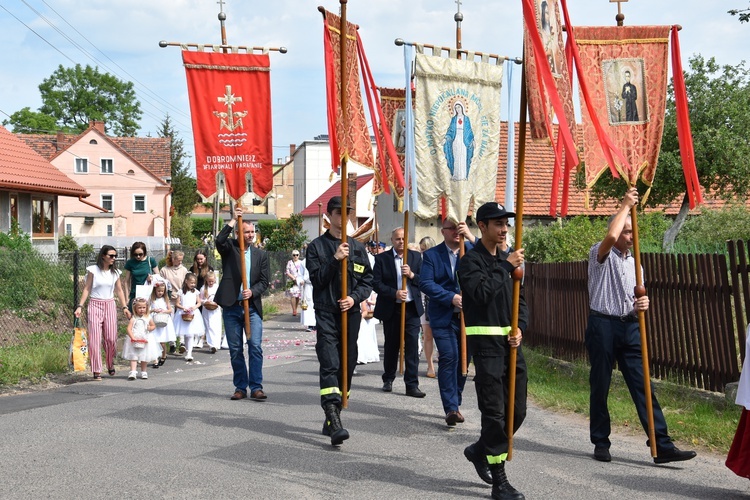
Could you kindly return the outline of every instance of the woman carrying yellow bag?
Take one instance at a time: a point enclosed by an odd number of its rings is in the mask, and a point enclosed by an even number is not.
[[[78,318],[75,318],[74,325],[74,332],[71,341],[70,349],[69,366],[70,369],[75,372],[82,372],[87,370],[88,358],[89,358],[88,347],[88,342],[86,333],[86,329],[79,326]]]

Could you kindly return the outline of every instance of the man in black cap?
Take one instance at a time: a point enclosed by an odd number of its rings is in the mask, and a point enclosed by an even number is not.
[[[492,498],[505,500],[526,498],[508,482],[505,470],[508,448],[508,436],[506,432],[506,405],[509,389],[508,365],[511,347],[517,347],[516,386],[514,406],[514,434],[523,422],[526,414],[527,371],[520,345],[523,331],[527,326],[528,312],[523,294],[520,299],[518,329],[511,337],[511,326],[513,282],[511,273],[524,262],[524,249],[518,249],[507,255],[500,249],[507,237],[509,217],[516,215],[500,204],[492,202],[483,205],[475,212],[482,238],[459,262],[459,276],[466,329],[468,355],[472,357],[476,369],[475,382],[479,409],[482,415],[480,440],[464,449],[464,455],[473,464],[481,479],[492,484]]]
[[[320,392],[321,401],[326,417],[322,434],[330,436],[332,445],[337,446],[350,437],[349,433],[342,425],[340,418],[343,376],[347,377],[347,387],[351,388],[351,382],[357,359],[357,341],[361,318],[359,304],[370,296],[372,289],[372,271],[365,247],[359,242],[349,237],[343,240],[343,229],[346,225],[346,215],[342,214],[342,197],[334,196],[328,202],[326,211],[330,221],[330,228],[323,234],[311,242],[307,249],[306,263],[313,289],[313,298],[317,328],[316,339],[316,352],[319,360]],[[341,374],[341,325],[342,313],[347,313],[348,374]],[[341,261],[348,257],[348,286],[346,299],[341,299]]]

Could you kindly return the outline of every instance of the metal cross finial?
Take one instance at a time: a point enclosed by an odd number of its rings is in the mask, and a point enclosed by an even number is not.
[[[463,19],[463,15],[460,10],[461,8],[462,0],[454,0],[457,5],[457,11],[454,16],[454,20],[456,23],[456,49],[462,49],[461,30],[461,23]]]
[[[218,0],[216,3],[220,5],[220,12],[223,12],[223,6],[225,2],[225,0]],[[628,0],[624,0],[626,1]]]
[[[621,4],[624,3],[628,2],[628,0],[609,0],[611,4],[612,3],[617,3],[618,9],[618,13],[615,18],[618,26],[623,26],[623,24],[625,16],[622,12],[621,8]]]

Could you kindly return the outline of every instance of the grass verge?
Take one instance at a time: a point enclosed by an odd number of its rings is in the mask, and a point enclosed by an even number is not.
[[[699,447],[720,454],[727,454],[740,417],[741,408],[733,403],[727,402],[723,395],[689,388],[663,381],[652,382],[652,390],[656,395],[665,415],[671,436],[681,448]],[[571,412],[588,417],[589,405],[589,365],[582,361],[571,363],[563,362],[546,356],[542,350],[523,348],[529,372],[528,394],[536,404],[554,411]],[[645,436],[625,383],[620,373],[616,371],[613,375],[609,398],[609,409],[613,431],[627,431],[639,435]]]
[[[60,373],[68,371],[68,360],[70,340],[70,334],[46,333],[30,334],[21,344],[5,347],[0,347],[0,385],[9,385],[16,384],[23,379],[37,381],[51,373]]]

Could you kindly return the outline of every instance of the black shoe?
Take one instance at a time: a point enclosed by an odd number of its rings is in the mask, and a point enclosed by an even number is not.
[[[599,461],[604,462],[611,462],[611,455],[608,448],[601,446],[596,446],[594,452],[594,458]]]
[[[170,345],[169,348],[169,354],[175,354],[176,350],[176,346],[174,345]]]
[[[453,427],[457,425],[458,419],[458,412],[456,411],[450,411],[446,414],[445,419],[446,422],[449,427]]]
[[[517,490],[509,483],[505,470],[505,462],[501,462],[501,463],[490,466],[490,470],[492,479],[492,486],[491,497],[495,500],[525,500],[525,496]]]
[[[473,464],[478,475],[481,480],[488,484],[492,484],[492,478],[488,464],[485,456],[480,456],[475,453],[474,445],[470,445],[464,449],[464,455],[468,461],[469,461]]]
[[[325,436],[329,436],[331,435],[330,424],[329,420],[327,418],[324,422],[321,434]]]
[[[390,381],[386,382],[384,382],[382,389],[383,392],[392,392],[392,382]]]
[[[408,396],[418,398],[423,398],[427,395],[426,394],[418,388],[410,388],[412,389],[407,389],[405,394]]]
[[[350,437],[348,431],[343,428],[340,418],[340,407],[334,403],[329,403],[323,408],[326,415],[326,424],[328,424],[328,430],[330,437],[332,446],[340,446],[344,441]],[[325,424],[323,430],[325,433]]]
[[[679,449],[675,447],[669,450],[664,450],[657,452],[657,455],[654,459],[654,463],[659,464],[664,464],[672,462],[683,461],[693,459],[697,455],[695,451],[690,450],[686,451],[679,450]]]

